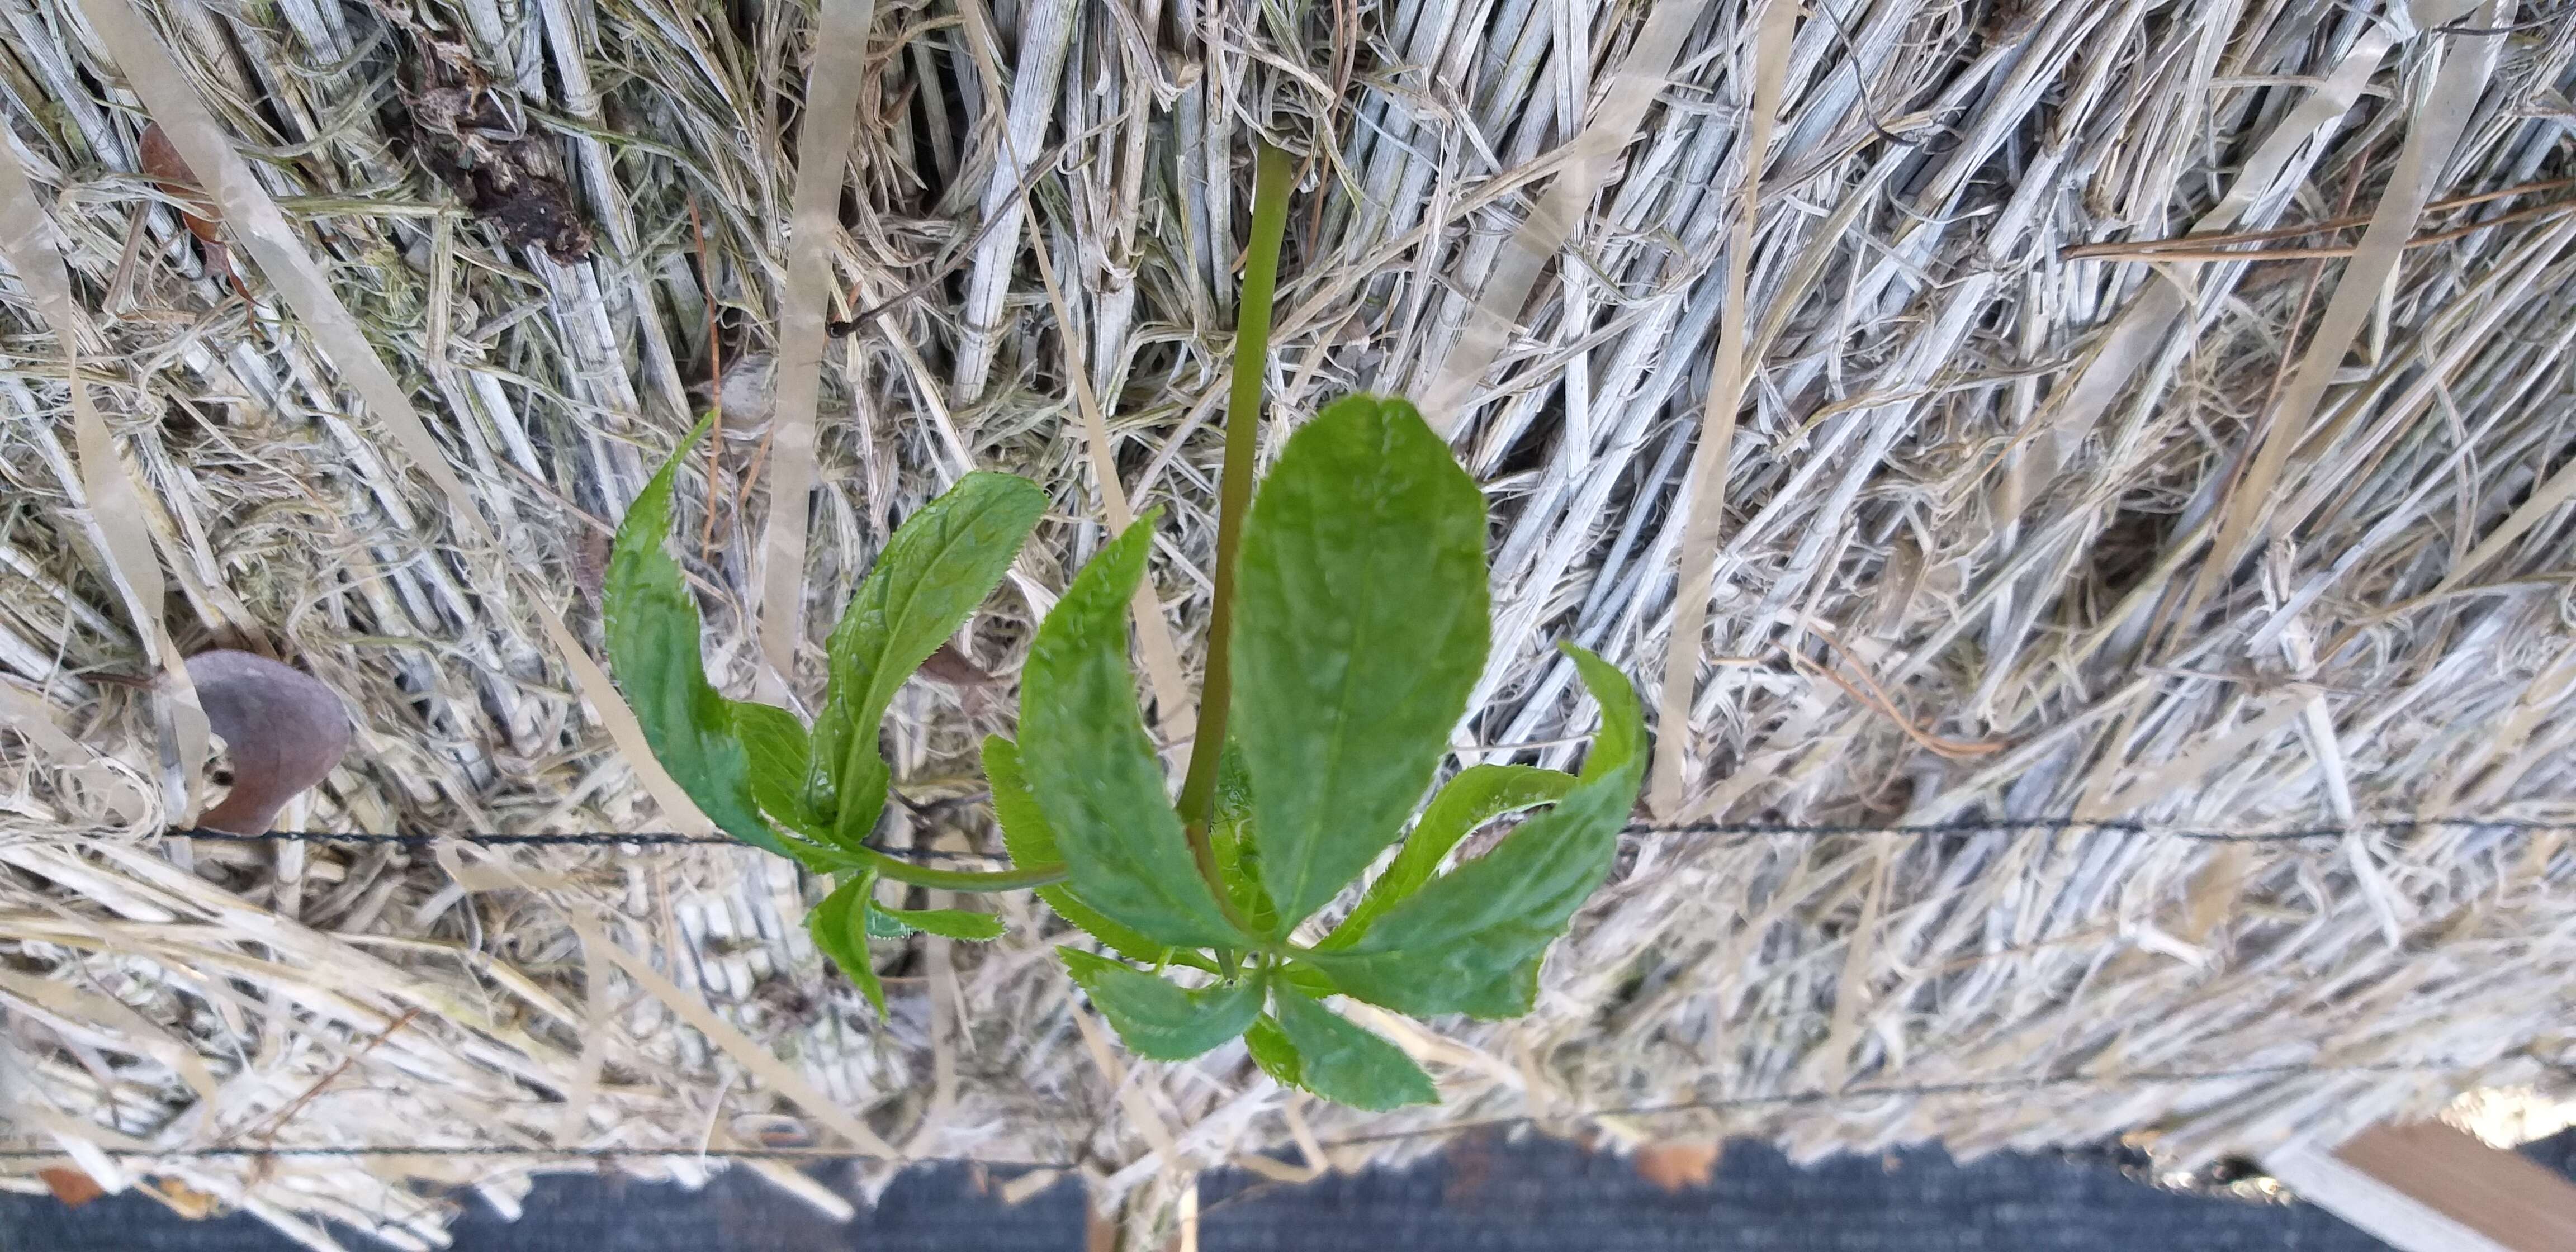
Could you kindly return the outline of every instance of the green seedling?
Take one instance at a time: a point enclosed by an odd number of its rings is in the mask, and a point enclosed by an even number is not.
[[[1067,971],[1132,1050],[1152,1060],[1185,1060],[1242,1037],[1253,1061],[1278,1081],[1363,1109],[1435,1101],[1431,1079],[1396,1046],[1324,1006],[1337,994],[1404,1014],[1513,1018],[1532,1008],[1545,949],[1607,875],[1645,772],[1645,734],[1635,689],[1607,661],[1568,645],[1603,724],[1579,776],[1519,766],[1471,766],[1423,803],[1487,656],[1489,628],[1485,501],[1444,443],[1405,401],[1356,395],[1336,402],[1294,434],[1254,496],[1251,445],[1288,182],[1286,160],[1263,150],[1221,493],[1209,658],[1197,730],[1177,803],[1140,714],[1127,626],[1152,543],[1150,512],[1095,554],[1040,625],[1022,672],[1018,741],[993,736],[982,753],[1012,871],[965,874],[897,860],[867,844],[891,786],[877,733],[895,689],[995,590],[1046,501],[1036,485],[1003,474],[971,474],[902,524],[830,637],[826,698],[811,730],[783,709],[724,699],[703,674],[697,609],[664,549],[673,476],[696,434],[665,464],[620,526],[607,581],[608,652],[657,757],[722,830],[836,880],[807,921],[819,947],[884,1010],[866,945],[915,930],[969,940],[1001,933],[990,913],[886,908],[874,898],[878,879],[964,892],[1028,888],[1108,953],[1060,948]],[[1487,852],[1441,871],[1465,836],[1500,817],[1542,809]],[[1336,925],[1322,926],[1329,905],[1394,847],[1396,852]]]

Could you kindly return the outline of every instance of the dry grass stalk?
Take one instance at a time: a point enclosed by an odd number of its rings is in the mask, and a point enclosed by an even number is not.
[[[1636,1143],[1765,1133],[1811,1153],[1940,1133],[1963,1152],[2156,1127],[2179,1160],[2325,1121],[2434,1109],[2463,1085],[2544,1079],[2570,1046],[2552,993],[2576,967],[2562,834],[2476,827],[2224,849],[2120,832],[1812,839],[1646,835],[1557,958],[1531,1019],[1400,1034],[1446,1081],[1443,1108],[1369,1121],[1275,1091],[1237,1054],[1104,1076],[1026,900],[997,946],[887,956],[895,1020],[871,1025],[793,926],[811,885],[735,850],[169,845],[153,702],[91,675],[142,675],[159,637],[279,654],[347,698],[359,744],[286,825],[442,832],[664,829],[589,661],[601,535],[684,427],[719,356],[727,423],[712,479],[690,474],[714,664],[732,691],[752,690],[763,448],[797,415],[771,412],[812,21],[803,8],[446,0],[138,10],[175,69],[130,79],[113,0],[0,0],[0,99],[91,332],[78,368],[138,487],[132,511],[103,517],[71,445],[63,334],[24,272],[0,321],[0,671],[0,991],[15,1130],[111,1186],[155,1176],[329,1246],[319,1216],[434,1247],[452,1186],[512,1202],[548,1158],[438,1155],[436,1149],[645,1149],[619,1169],[696,1181],[708,1147],[837,1143],[835,1121],[913,1155],[1066,1162],[1148,1215],[1198,1168],[1292,1143],[1310,1167],[1424,1150],[1437,1140],[1353,1138],[1519,1114]],[[2566,176],[2574,28],[2497,3],[2388,9],[2286,0],[1980,6],[1824,0],[1790,36],[1774,141],[1752,161],[1749,5],[1708,4],[1618,169],[1510,320],[1519,328],[1459,408],[1458,447],[1495,502],[1498,653],[1464,737],[1487,759],[1573,760],[1589,723],[1550,644],[1569,636],[1652,677],[1673,631],[1680,488],[1730,272],[1743,275],[1749,379],[1724,464],[1706,675],[1678,726],[1685,814],[1840,822],[2115,814],[2238,828],[2356,814],[2576,818],[2576,579],[2569,572],[2576,219],[2535,209]],[[1634,4],[881,1],[859,70],[847,192],[821,252],[851,334],[824,344],[794,689],[812,695],[817,637],[894,521],[971,465],[1027,473],[1057,494],[1056,520],[962,648],[967,664],[1008,676],[1034,620],[1103,535],[1084,390],[1133,503],[1166,509],[1157,592],[1185,658],[1201,624],[1248,128],[1311,154],[1275,340],[1287,421],[1344,389],[1419,387],[1531,260],[1508,251],[1648,19]],[[925,682],[897,702],[902,840],[990,843],[967,771],[985,705]],[[422,154],[467,141],[526,163],[519,220],[586,223],[586,255],[431,176]],[[2371,223],[2352,258],[2085,254],[2359,217]],[[167,129],[223,214],[247,304],[139,151],[148,121]],[[1849,1082],[1905,1087],[2048,1074],[2102,1082],[1599,1116]],[[411,1157],[149,1158],[255,1130],[289,1147],[415,1142]],[[129,567],[92,523],[146,535],[173,593],[156,617]],[[236,172],[187,147],[191,107],[242,147]],[[302,256],[347,317],[338,327],[293,275]]]

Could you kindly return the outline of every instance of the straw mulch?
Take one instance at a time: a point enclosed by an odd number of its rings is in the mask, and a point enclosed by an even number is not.
[[[2177,1161],[2430,1106],[2475,1083],[2546,1081],[2561,1059],[2575,945],[2563,831],[2430,824],[2294,843],[2216,844],[2127,829],[1988,829],[1930,837],[1644,834],[1550,965],[1539,1011],[1517,1024],[1382,1022],[1441,1077],[1442,1107],[1371,1119],[1281,1093],[1231,1047],[1183,1067],[1127,1061],[1069,994],[1033,901],[1007,897],[1001,943],[884,945],[893,1020],[876,1024],[796,928],[814,883],[733,848],[474,848],[472,833],[671,830],[545,625],[554,613],[594,652],[605,530],[715,390],[726,414],[714,476],[688,475],[678,544],[701,583],[719,680],[750,694],[769,483],[807,467],[776,370],[816,13],[798,5],[381,0],[140,9],[283,209],[495,537],[467,519],[224,221],[184,220],[189,171],[146,162],[143,109],[93,17],[116,0],[0,0],[0,108],[71,270],[85,377],[142,499],[90,511],[60,337],[19,287],[0,319],[0,699],[0,993],[11,1142],[188,1206],[243,1205],[323,1248],[322,1216],[434,1246],[455,1184],[510,1202],[551,1149],[640,1149],[617,1168],[694,1179],[711,1149],[802,1144],[1069,1166],[1152,1212],[1197,1168],[1274,1151],[1273,1174],[1431,1149],[1413,1130],[1518,1115],[1623,1141],[1754,1132],[1811,1152],[1939,1135],[1964,1152],[2153,1128]],[[1591,722],[1552,643],[1573,637],[1627,666],[1654,704],[1674,615],[1687,472],[1712,392],[1724,471],[1688,485],[1716,542],[1679,818],[1828,824],[2110,816],[2225,830],[2447,816],[2576,820],[2576,518],[2576,187],[2569,187],[2576,24],[2515,3],[1820,3],[1758,37],[1745,3],[882,1],[817,84],[858,99],[826,276],[832,318],[883,310],[824,351],[798,694],[813,696],[817,638],[894,522],[970,465],[1031,475],[1056,513],[971,642],[972,674],[916,683],[897,704],[898,843],[992,847],[969,749],[1009,717],[1008,683],[1036,612],[1104,535],[1086,391],[1125,498],[1165,509],[1156,578],[1184,664],[1199,650],[1234,279],[1257,129],[1311,156],[1291,223],[1271,395],[1290,422],[1347,389],[1436,393],[1478,324],[1512,327],[1457,400],[1457,450],[1492,499],[1498,645],[1461,756],[1567,764]],[[289,659],[346,698],[356,749],[280,826],[459,835],[433,848],[170,843],[156,700],[136,688],[162,629],[176,647],[239,646]],[[168,582],[157,622],[106,554],[139,533]],[[185,1149],[388,1146],[413,1156],[150,1156]],[[1946,1090],[1728,1106],[1736,1096],[1945,1086]],[[1578,124],[1642,108],[1594,159]],[[773,1160],[753,1165],[825,1206],[839,1203]],[[1738,216],[1754,137],[1760,212]]]

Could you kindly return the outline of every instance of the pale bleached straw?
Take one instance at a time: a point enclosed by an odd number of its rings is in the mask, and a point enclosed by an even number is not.
[[[1743,395],[1760,364],[1749,353],[1746,335],[1752,256],[1761,201],[1760,188],[1776,123],[1798,8],[1791,0],[1763,0],[1750,53],[1754,79],[1737,205],[1730,228],[1727,271],[1712,384],[1707,394],[1691,466],[1681,485],[1674,622],[1667,644],[1658,699],[1657,738],[1646,800],[1649,810],[1670,820],[1682,811],[1685,766],[1690,748],[1690,714],[1713,583],[1729,458]]]
[[[2295,449],[2306,439],[2312,415],[2399,262],[2441,172],[2446,167],[2496,67],[2504,43],[2500,34],[2465,34],[2433,40],[2438,66],[2400,151],[2395,170],[2350,261],[2345,266],[2294,375],[2266,414],[2248,468],[2229,494],[2222,525],[2190,594],[2191,605],[2203,600],[2238,561],[2273,500],[2272,490]],[[2472,25],[2499,26],[2504,0],[2445,0],[2421,6],[2425,25],[2436,28],[2458,18],[2485,18]]]
[[[833,236],[840,230],[839,211],[854,136],[869,33],[874,24],[875,0],[824,0],[805,82],[805,108],[800,125],[784,288],[780,303],[775,405],[767,438],[770,506],[760,540],[758,634],[763,664],[757,686],[760,700],[787,705],[805,619],[808,498],[816,473],[815,423],[829,299],[833,288]]]
[[[80,0],[91,23],[156,122],[215,199],[233,236],[251,253],[331,361],[423,474],[437,486],[451,506],[450,521],[467,537],[487,546],[499,541],[426,426],[266,190],[260,184],[162,45],[142,23],[127,0]],[[653,756],[632,713],[614,687],[563,626],[558,613],[540,597],[532,597],[535,614],[645,788],[676,824],[706,826],[708,822]]]
[[[1802,1156],[1939,1136],[1964,1153],[2156,1128],[2168,1164],[2372,1117],[2428,1115],[2466,1083],[2550,1083],[2571,1055],[2544,989],[2576,975],[2566,917],[2576,756],[2564,473],[2576,283],[2544,106],[2574,85],[2546,55],[2491,74],[2396,259],[2225,578],[2183,610],[2277,377],[2294,373],[2343,262],[2128,258],[2197,228],[2308,230],[2374,209],[2446,60],[2484,37],[2382,7],[2023,5],[1976,24],[1915,1],[1801,9],[1751,228],[1742,355],[1758,362],[1726,462],[1704,680],[1685,715],[1690,830],[1630,833],[1612,881],[1550,955],[1529,1017],[1388,1025],[1443,1083],[1444,1107],[1368,1117],[1283,1093],[1233,1048],[1186,1065],[1092,1063],[1039,905],[1004,895],[1005,938],[926,966],[911,941],[877,945],[895,1013],[880,1024],[798,925],[819,887],[790,867],[684,834],[631,774],[578,672],[606,530],[680,426],[662,353],[702,366],[713,305],[737,459],[771,415],[813,9],[746,31],[669,6],[424,0],[416,33],[362,7],[142,11],[388,367],[500,542],[479,541],[348,390],[245,247],[242,300],[134,158],[135,111],[72,0],[31,0],[0,20],[24,110],[12,133],[92,325],[90,387],[140,490],[176,637],[262,637],[347,697],[361,744],[291,824],[398,841],[269,843],[162,838],[150,702],[90,679],[148,677],[119,591],[94,568],[53,349],[0,374],[0,435],[29,506],[0,535],[0,704],[23,746],[0,806],[0,918],[23,980],[112,994],[150,1029],[80,995],[25,987],[0,1038],[43,1143],[304,1232],[352,1220],[431,1247],[452,1212],[419,1198],[471,1188],[520,1204],[531,1172],[568,1167],[701,1184],[731,1146],[850,1144],[682,1014],[693,1003],[863,1125],[935,1155],[1078,1165],[1098,1201],[1150,1219],[1201,1168],[1294,1145],[1345,1169],[1431,1150],[1441,1129],[1508,1121],[1629,1146],[1669,1135],[1761,1135]],[[1030,475],[1061,502],[962,644],[999,685],[909,684],[887,722],[897,846],[997,849],[979,798],[976,740],[1009,729],[1010,683],[1036,618],[1097,539],[1095,448],[1164,511],[1154,578],[1179,641],[1203,623],[1246,126],[1317,141],[1291,220],[1276,350],[1290,405],[1422,379],[1523,257],[1509,252],[1661,5],[1396,0],[1348,9],[969,7],[991,30],[880,4],[829,263],[890,304],[844,344],[855,409],[818,406],[805,571],[816,600],[840,598],[889,525],[973,465]],[[1497,634],[1459,760],[1577,765],[1595,714],[1555,643],[1573,638],[1648,682],[1674,632],[1686,467],[1722,335],[1761,5],[1705,5],[1605,181],[1505,317],[1504,348],[1463,399],[1459,451],[1491,508]],[[479,137],[565,153],[565,204],[600,242],[568,264],[511,242],[500,203],[450,194],[414,158],[442,47],[485,67]],[[698,562],[710,670],[730,687],[756,682],[760,535],[724,509]],[[278,1149],[426,1141],[455,1155],[190,1157],[286,1113]],[[649,995],[570,925],[579,914],[676,989]],[[500,832],[516,882],[420,834]],[[32,292],[0,315],[23,344],[53,342]],[[974,304],[985,388],[955,407]],[[207,1100],[162,1038],[192,1050],[222,1098]],[[2183,831],[2315,835],[2222,844]],[[851,1161],[863,1195],[895,1166]],[[2015,1074],[2088,1080],[1989,1091]]]
[[[144,496],[98,408],[81,364],[96,336],[73,292],[53,224],[36,198],[16,151],[0,142],[0,250],[53,331],[61,352],[74,420],[79,479],[87,523],[107,577],[122,601],[147,659],[160,670],[163,804],[175,821],[192,822],[200,805],[199,769],[208,755],[210,731],[180,651],[164,623],[164,578],[145,518]]]
[[[1631,142],[1646,111],[1667,82],[1672,65],[1707,7],[1703,0],[1667,0],[1652,7],[1588,125],[1550,158],[1562,161],[1558,171],[1509,243],[1471,310],[1467,327],[1436,368],[1425,372],[1430,380],[1417,405],[1434,430],[1448,433],[1464,418],[1467,400],[1496,361],[1515,328],[1545,264],[1558,257],[1611,172],[1622,149]]]

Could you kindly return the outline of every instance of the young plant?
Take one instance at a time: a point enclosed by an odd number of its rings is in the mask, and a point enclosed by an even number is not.
[[[899,527],[828,639],[828,684],[820,715],[810,730],[786,709],[723,698],[706,679],[700,653],[701,618],[676,564],[665,552],[674,475],[710,423],[701,421],[639,495],[616,533],[604,586],[605,638],[613,669],[660,764],[720,829],[748,844],[796,860],[837,885],[806,920],[815,942],[883,1012],[883,991],[867,957],[867,940],[920,930],[962,939],[991,939],[1000,933],[998,918],[961,910],[893,910],[874,901],[878,878],[962,892],[1022,889],[1061,880],[1066,870],[1050,858],[999,874],[941,870],[890,857],[866,844],[886,805],[891,776],[879,750],[879,728],[895,692],[994,590],[1045,508],[1046,495],[1033,484],[1008,474],[971,473]]]
[[[866,941],[911,930],[990,939],[1000,928],[987,914],[887,909],[873,899],[877,878],[968,892],[1026,887],[1115,956],[1061,947],[1066,969],[1134,1052],[1154,1060],[1186,1060],[1237,1038],[1276,1080],[1358,1108],[1385,1109],[1437,1099],[1430,1078],[1397,1047],[1324,1006],[1335,994],[1405,1014],[1513,1018],[1531,1009],[1545,949],[1607,875],[1646,766],[1643,718],[1633,687],[1605,660],[1566,645],[1603,717],[1581,775],[1484,764],[1458,772],[1403,831],[1433,778],[1487,656],[1489,617],[1484,498],[1441,440],[1405,401],[1356,395],[1333,404],[1292,436],[1255,497],[1248,420],[1256,410],[1287,183],[1285,160],[1263,151],[1221,496],[1209,657],[1197,733],[1177,804],[1143,723],[1129,658],[1128,617],[1152,545],[1150,512],[1093,556],[1039,627],[1023,670],[1018,742],[989,737],[983,755],[1012,872],[971,875],[896,861],[866,844],[890,785],[875,735],[894,691],[996,586],[1045,502],[1036,486],[1005,475],[971,474],[900,527],[832,635],[824,712],[810,732],[784,710],[723,699],[703,676],[696,607],[663,549],[676,451],[621,524],[607,581],[608,651],[659,760],[722,829],[837,880],[808,920],[818,945],[883,1008]],[[1545,807],[1486,853],[1440,872],[1464,836],[1498,817]],[[1327,930],[1312,920],[1401,838],[1401,846],[1347,914]]]

